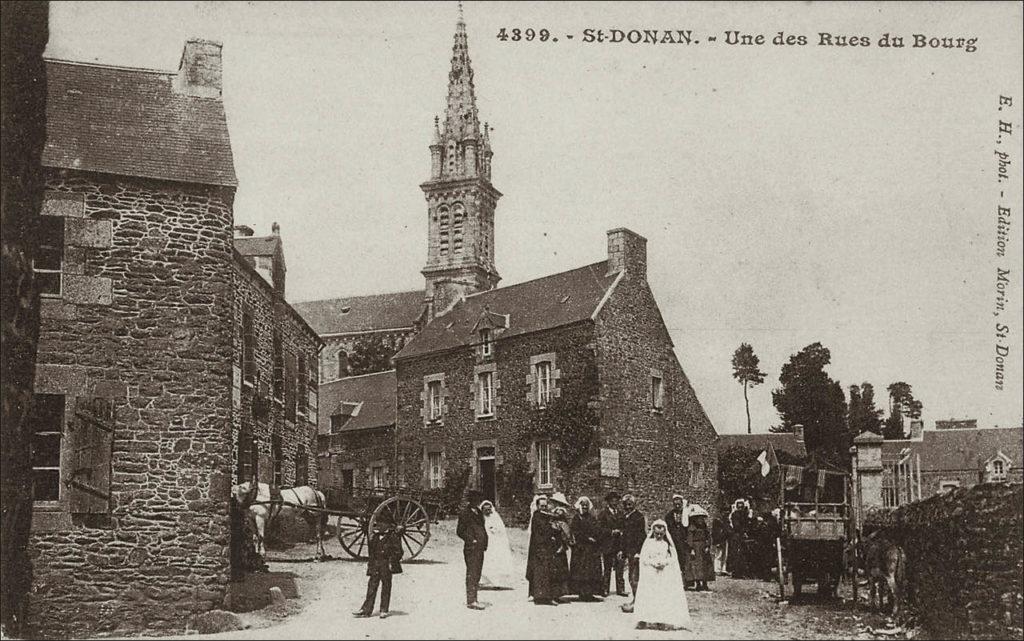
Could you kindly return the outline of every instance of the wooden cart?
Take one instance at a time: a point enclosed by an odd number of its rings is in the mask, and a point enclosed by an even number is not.
[[[423,550],[430,538],[430,522],[435,521],[440,503],[430,492],[399,486],[366,488],[354,487],[343,490],[327,490],[327,511],[336,517],[336,534],[341,546],[351,557],[359,559],[368,558],[368,534],[379,527],[399,529],[406,552],[406,559],[413,559]]]

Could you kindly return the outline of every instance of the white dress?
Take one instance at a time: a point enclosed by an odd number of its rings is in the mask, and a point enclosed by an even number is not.
[[[641,551],[639,582],[633,610],[635,622],[649,625],[658,624],[679,628],[692,629],[686,596],[674,545],[666,532],[666,538],[661,540],[649,537],[645,542]]]
[[[480,585],[492,587],[512,587],[516,573],[506,528],[499,514],[494,509],[489,516],[485,517],[485,525],[488,535],[488,546],[485,552]]]

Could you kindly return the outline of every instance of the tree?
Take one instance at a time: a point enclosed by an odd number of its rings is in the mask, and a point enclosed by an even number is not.
[[[883,411],[875,406],[873,385],[866,382],[859,386],[851,385],[849,389],[850,395],[847,417],[848,430],[851,435],[855,436],[865,432],[882,433],[882,418]]]
[[[886,420],[882,436],[887,439],[905,439],[904,417],[917,420],[921,417],[923,404],[914,398],[911,385],[902,381],[892,383],[888,386],[890,415]]]
[[[749,497],[774,503],[778,499],[779,477],[780,470],[776,470],[766,477],[762,477],[757,459],[762,450],[740,446],[732,446],[721,452],[718,459],[718,477],[719,495],[718,506],[721,514],[729,514],[732,502],[739,497]],[[785,451],[776,449],[776,456],[780,464],[801,465],[807,462]]]
[[[765,373],[759,370],[759,359],[754,352],[752,346],[746,343],[742,343],[734,352],[732,359],[733,377],[742,383],[747,417],[747,433],[751,434],[751,420],[749,407],[748,388],[764,383]]]
[[[363,335],[356,339],[351,352],[348,356],[349,375],[354,376],[385,371],[392,368],[391,359],[401,347],[396,337],[385,334]]]
[[[808,453],[816,453],[837,464],[844,465],[848,463],[848,451],[850,440],[846,427],[847,406],[845,396],[839,383],[831,378],[823,369],[830,363],[830,351],[817,342],[804,348],[783,365],[779,379],[782,386],[772,392],[773,402],[782,420],[778,431],[792,431],[795,425],[802,425],[804,429],[804,439]]]

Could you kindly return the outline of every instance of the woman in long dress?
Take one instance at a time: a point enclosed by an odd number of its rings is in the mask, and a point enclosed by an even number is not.
[[[667,630],[688,629],[692,627],[676,549],[664,520],[659,519],[654,522],[641,550],[640,559],[640,580],[635,597],[633,612],[638,628],[651,628]]]
[[[689,556],[683,572],[686,584],[693,583],[697,591],[705,591],[709,590],[708,581],[714,581],[715,577],[713,562],[711,532],[707,522],[708,516],[707,512],[699,505],[688,505],[687,549]]]
[[[529,597],[532,597],[535,605],[557,605],[556,599],[563,594],[557,585],[555,565],[555,552],[560,542],[559,528],[554,524],[553,517],[549,510],[547,496],[536,496],[531,508],[531,518],[526,576],[529,586]]]
[[[588,497],[580,497],[575,504],[577,512],[573,517],[570,526],[573,542],[569,572],[569,582],[570,592],[578,595],[580,601],[594,601],[601,600],[595,595],[602,594],[602,558],[601,553],[602,531],[592,511],[592,504]]]
[[[488,534],[488,545],[484,559],[480,585],[488,587],[512,587],[515,570],[508,537],[504,522],[491,501],[485,501],[479,506],[485,518],[485,527]]]

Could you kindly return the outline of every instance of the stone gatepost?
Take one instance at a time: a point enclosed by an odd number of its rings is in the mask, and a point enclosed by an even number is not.
[[[871,432],[865,432],[854,438],[853,461],[857,482],[856,487],[856,494],[857,524],[862,523],[864,511],[871,508],[882,507],[882,483],[883,469],[881,452],[883,440],[881,436]]]

